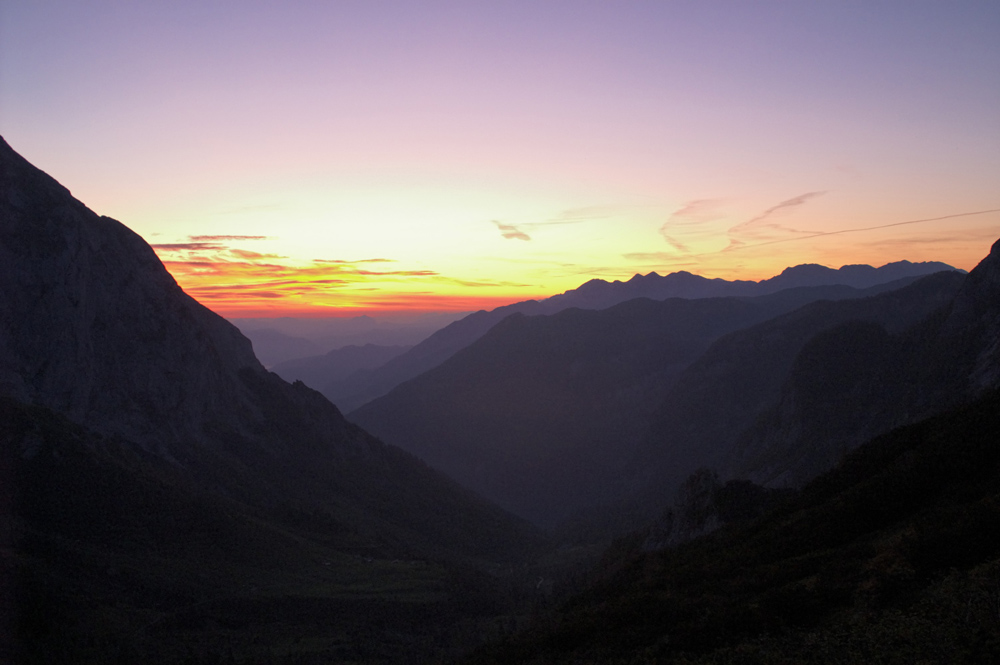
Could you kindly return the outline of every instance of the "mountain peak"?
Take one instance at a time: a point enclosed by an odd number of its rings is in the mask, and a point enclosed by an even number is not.
[[[70,195],[69,190],[27,162],[4,142],[0,149],[1,187],[6,195],[0,205],[0,318],[4,321],[0,351],[0,383],[14,395],[67,414],[105,434],[116,434],[145,441],[199,437],[203,413],[231,397],[218,387],[217,376],[244,370],[265,372],[255,358],[249,341],[233,326],[184,293],[146,242],[120,222],[95,214]],[[165,423],[162,413],[173,414]]]

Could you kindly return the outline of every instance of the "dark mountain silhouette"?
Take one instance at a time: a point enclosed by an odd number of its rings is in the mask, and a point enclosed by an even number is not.
[[[404,354],[369,372],[362,372],[340,390],[324,393],[347,413],[388,392],[396,386],[438,365],[479,338],[500,321],[514,313],[529,315],[554,314],[567,308],[604,309],[638,297],[664,301],[669,298],[742,297],[761,296],[799,287],[842,286],[864,289],[955,268],[939,262],[914,263],[902,261],[875,268],[865,265],[849,265],[836,270],[817,265],[802,265],[786,269],[779,275],[761,282],[709,279],[683,271],[661,276],[654,272],[636,276],[625,282],[594,279],[577,288],[540,301],[530,300],[471,314],[439,330]]]
[[[643,442],[638,448],[631,469],[647,479],[642,483],[650,493],[640,503],[651,509],[666,503],[687,476],[700,467],[725,469],[727,477],[744,477],[734,470],[737,440],[756,423],[763,427],[780,401],[782,390],[801,355],[825,345],[816,362],[828,372],[848,373],[850,369],[881,362],[889,335],[903,333],[950,303],[966,278],[957,272],[943,272],[920,279],[904,288],[863,299],[818,302],[721,338],[684,372],[662,402]],[[887,421],[875,429],[861,429],[852,433],[853,444],[832,452],[810,445],[815,464],[796,473],[798,483],[835,464],[842,454],[871,436],[905,421]],[[828,405],[844,401],[844,380],[836,381],[829,374],[822,378],[818,368],[811,370],[814,383],[827,383]],[[870,399],[879,388],[874,384],[856,394],[859,400]],[[824,344],[824,336],[838,336],[838,329],[845,336]],[[834,418],[816,426],[831,427]]]
[[[900,261],[877,268],[866,265],[847,265],[837,270],[814,264],[805,264],[787,268],[777,276],[757,282],[742,280],[731,281],[705,278],[685,271],[681,271],[662,276],[654,272],[644,275],[636,275],[626,282],[594,279],[577,288],[541,301],[546,313],[552,313],[555,308],[578,307],[588,309],[602,309],[633,298],[642,297],[659,300],[675,297],[692,298],[735,296],[760,296],[786,289],[808,286],[842,285],[862,289],[906,278],[916,277],[946,270],[955,270],[951,266],[938,262],[912,263],[908,261]]]
[[[997,341],[1000,330],[1000,240],[985,259],[964,279],[944,273],[924,278],[903,289],[862,300],[814,304],[719,339],[680,379],[659,415],[655,451],[672,458],[637,457],[655,477],[667,475],[686,462],[671,445],[688,440],[685,452],[750,466],[751,473],[779,473],[797,482],[817,473],[823,463],[837,466],[785,497],[745,480],[725,482],[703,467],[686,478],[674,504],[655,525],[617,541],[580,593],[568,597],[517,637],[479,652],[470,662],[651,662],[674,663],[789,662],[933,662],[966,663],[995,662],[1000,654],[1000,624],[995,617],[1000,579],[1000,454],[996,434],[1000,425],[1000,372]],[[883,427],[889,431],[858,445],[853,438]],[[829,459],[831,441],[838,446],[839,459]]]
[[[466,315],[465,313],[435,312],[426,314],[376,317],[365,315],[350,317],[324,317],[302,318],[295,317],[255,318],[229,317],[229,321],[238,327],[253,343],[255,356],[268,368],[287,361],[325,354],[332,350],[352,346],[364,347],[369,344],[381,346],[413,346],[446,325]]]
[[[254,354],[262,364],[269,368],[281,363],[308,356],[317,356],[322,355],[321,349],[317,343],[311,340],[286,334],[280,331],[268,328],[257,328],[250,330],[241,331],[252,343]]]
[[[846,456],[842,463],[757,519],[728,526],[679,547],[653,552],[643,550],[649,534],[641,531],[614,544],[582,590],[558,602],[518,636],[482,649],[466,663],[580,662],[665,663],[900,663],[929,662],[969,664],[997,662],[1000,651],[1000,623],[996,615],[1000,577],[1000,447],[995,436],[1000,426],[1000,393],[994,388],[963,407],[880,436]]]
[[[920,324],[896,334],[876,324],[854,320],[828,330],[809,341],[798,354],[776,402],[742,435],[724,463],[727,473],[773,485],[784,484],[797,485],[823,471],[860,442],[888,429],[969,401],[986,389],[1000,385],[1000,357],[997,352],[1000,328],[1000,258],[996,244],[992,252],[965,279],[954,299]]]
[[[323,396],[299,383],[291,385],[263,369],[239,330],[184,294],[141,238],[113,219],[96,215],[0,140],[0,440],[4,528],[3,588],[17,591],[5,597],[3,656],[26,662],[176,661],[180,651],[220,638],[238,651],[268,625],[279,645],[306,624],[311,606],[329,621],[326,638],[360,651],[351,658],[383,660],[385,632],[409,631],[412,611],[399,604],[405,600],[425,618],[464,615],[459,598],[486,592],[494,582],[464,566],[486,561],[511,562],[542,542],[529,526],[485,502],[399,449],[385,445],[349,422]],[[354,616],[347,625],[376,631],[364,639],[341,635],[337,616]],[[383,630],[370,622],[384,615]],[[443,645],[426,643],[423,654]]]
[[[476,491],[520,515],[549,526],[583,508],[629,495],[635,482],[627,466],[652,414],[680,373],[719,335],[769,319],[821,297],[835,298],[858,297],[870,292],[843,286],[794,288],[753,299],[718,298],[653,300],[634,299],[605,310],[568,309],[551,316],[512,315],[495,325],[487,334],[440,365],[352,413],[350,418],[384,439],[409,450]]]
[[[353,376],[360,371],[373,369],[382,365],[413,347],[406,346],[381,346],[373,344],[366,344],[362,346],[351,345],[331,350],[325,354],[290,360],[274,365],[269,369],[289,382],[300,381],[328,396],[343,391],[345,385],[351,385]]]

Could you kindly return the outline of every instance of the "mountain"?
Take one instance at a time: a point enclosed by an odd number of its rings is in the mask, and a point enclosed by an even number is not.
[[[281,363],[304,357],[321,355],[321,349],[319,345],[311,340],[286,334],[280,331],[268,328],[255,328],[249,330],[241,331],[251,341],[255,355],[262,364],[269,368]]]
[[[969,404],[882,435],[848,454],[838,467],[816,479],[758,519],[732,524],[679,547],[652,552],[643,549],[648,534],[639,532],[616,543],[580,590],[557,601],[521,632],[478,651],[467,663],[570,663],[591,662],[707,664],[712,663],[939,663],[972,664],[997,662],[1000,651],[1000,623],[996,619],[997,585],[1000,580],[1000,452],[995,435],[1000,427],[1000,391],[987,390]]]
[[[366,344],[362,346],[351,345],[331,350],[327,354],[289,360],[274,365],[269,369],[289,382],[300,381],[328,396],[342,390],[345,384],[350,385],[352,377],[358,372],[382,366],[387,362],[412,348],[408,346],[381,346],[373,344]]]
[[[773,319],[724,336],[688,367],[660,404],[630,466],[640,484],[648,489],[642,503],[652,508],[666,503],[683,480],[699,467],[723,469],[726,477],[748,477],[737,469],[738,441],[751,427],[769,424],[791,374],[815,349],[823,348],[810,370],[799,371],[806,380],[826,385],[826,408],[843,401],[846,380],[835,381],[833,375],[880,361],[891,335],[900,335],[951,303],[967,278],[954,271],[927,276],[901,289],[861,299],[816,302]],[[899,419],[853,432],[852,444],[830,450],[809,444],[807,439],[799,436],[795,449],[811,450],[812,462],[795,473],[797,484],[836,463],[842,453],[875,434],[902,423]],[[869,399],[880,387],[875,383],[856,393],[859,400]],[[832,435],[836,417],[815,423]]]
[[[439,330],[407,352],[370,372],[360,372],[352,381],[336,391],[326,392],[327,396],[347,413],[388,392],[396,386],[440,364],[479,338],[500,321],[512,314],[538,315],[553,314],[571,308],[602,310],[635,298],[665,300],[669,298],[754,297],[802,287],[836,286],[866,289],[955,268],[939,262],[914,263],[902,261],[875,268],[864,265],[849,265],[836,270],[817,265],[802,265],[786,269],[778,276],[759,282],[705,278],[683,271],[661,276],[654,272],[636,276],[625,282],[594,279],[577,288],[540,301],[531,300],[473,313]]]
[[[287,317],[265,318],[228,318],[253,342],[255,355],[268,368],[287,361],[325,354],[333,349],[371,344],[382,346],[411,346],[422,341],[440,328],[462,317],[465,313],[436,312],[423,314],[374,317],[366,315],[350,317],[319,317],[307,318]]]
[[[781,469],[781,482],[810,480],[800,489],[776,493],[742,479],[721,484],[715,472],[702,468],[683,481],[676,503],[656,524],[616,541],[587,580],[518,634],[481,650],[466,662],[656,662],[660,663],[995,662],[1000,654],[1000,625],[994,617],[1000,568],[1000,450],[995,441],[1000,422],[1000,240],[982,262],[965,277],[943,273],[924,278],[902,289],[862,300],[817,303],[722,337],[684,373],[661,408],[652,450],[639,448],[638,462],[661,487],[691,453],[718,464],[758,462],[745,446],[761,431],[772,434],[765,470]],[[854,441],[872,429],[885,429],[873,439]],[[829,471],[812,464],[819,452]],[[686,440],[690,444],[678,455],[675,445]],[[842,446],[831,457],[830,441]],[[667,457],[643,457],[653,451]]]
[[[694,298],[736,296],[760,296],[791,288],[840,285],[863,289],[907,278],[917,277],[954,268],[941,262],[912,263],[907,260],[887,264],[879,268],[866,265],[848,265],[835,269],[815,264],[805,264],[787,268],[777,276],[757,282],[742,280],[731,281],[705,278],[685,271],[681,271],[662,276],[654,272],[644,275],[636,275],[625,282],[593,279],[578,288],[540,301],[547,314],[568,307],[601,309],[638,297],[662,300],[675,297]]]
[[[884,287],[861,291],[844,285],[791,289],[756,298],[717,298],[652,300],[637,298],[604,310],[567,309],[550,316],[510,315],[475,342],[431,370],[351,413],[349,418],[380,437],[410,451],[506,509],[549,527],[579,510],[630,495],[634,479],[627,466],[657,406],[667,398],[667,391],[684,369],[723,334],[758,323],[821,298],[859,298]]]
[[[241,332],[182,292],[144,240],[117,221],[96,215],[0,140],[0,463],[3,517],[2,588],[15,590],[4,598],[2,656],[24,662],[178,662],[186,650],[227,649],[246,662],[263,661],[272,648],[288,650],[307,632],[316,658],[400,662],[393,635],[438,632],[439,640],[413,645],[412,658],[448,647],[448,626],[486,620],[496,606],[496,576],[480,572],[483,566],[516,562],[543,544],[533,528],[465,490],[398,448],[387,446],[347,420],[324,397],[300,383],[288,384],[262,367]],[[475,612],[462,603],[479,597]]]
[[[769,484],[799,484],[831,466],[832,462],[868,438],[896,426],[934,414],[977,397],[984,390],[1000,385],[1000,357],[997,352],[1000,329],[1000,258],[996,244],[991,252],[965,279],[954,299],[920,324],[896,334],[877,325],[851,321],[828,330],[808,342],[797,355],[777,400],[738,441],[726,460],[726,472]]]

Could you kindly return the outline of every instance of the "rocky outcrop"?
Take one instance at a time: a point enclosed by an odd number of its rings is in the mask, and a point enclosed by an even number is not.
[[[71,197],[69,191],[22,159],[5,144],[0,147],[0,285],[0,340],[0,378],[4,390],[25,400],[50,407],[95,430],[163,448],[176,439],[201,437],[203,426],[212,413],[231,408],[240,401],[239,388],[229,378],[240,371],[263,372],[246,338],[235,328],[185,294],[166,271],[151,248],[140,237],[115,220],[99,216]]]

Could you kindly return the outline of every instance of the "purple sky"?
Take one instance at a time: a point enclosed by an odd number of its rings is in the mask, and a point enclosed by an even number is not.
[[[327,285],[269,297],[270,308],[377,308],[391,302],[493,302],[559,292],[589,279],[685,269],[711,276],[762,278],[790,264],[945,260],[968,270],[1000,234],[1000,3],[994,2],[334,2],[2,2],[0,6],[0,133],[25,157],[60,180],[91,208],[121,220],[153,243],[181,283],[221,311],[235,311],[239,293],[211,301],[226,285],[253,285],[260,294],[279,276]],[[203,235],[228,237],[208,247],[191,239]],[[193,270],[194,261],[215,266],[209,273]]]

